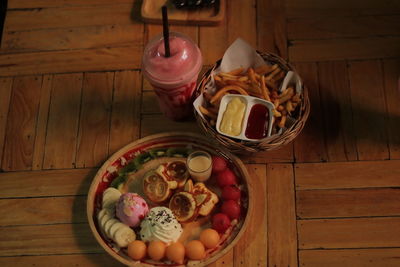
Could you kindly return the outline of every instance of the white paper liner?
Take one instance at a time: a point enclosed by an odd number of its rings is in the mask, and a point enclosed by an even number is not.
[[[256,68],[265,65],[271,65],[265,61],[259,53],[246,42],[243,39],[239,38],[233,42],[225,52],[220,65],[211,71],[211,78],[205,86],[205,91],[211,95],[214,95],[216,88],[214,78],[215,75],[221,72],[229,72],[236,69],[241,68],[247,69],[251,67]],[[283,91],[289,85],[295,84],[296,89],[296,93],[302,94],[302,82],[299,75],[293,71],[289,71],[286,75],[280,87],[279,91]],[[288,116],[286,126],[274,134],[258,141],[259,142],[263,141],[264,142],[281,134],[285,130],[293,126],[296,120],[293,118]],[[204,101],[203,94],[200,94],[193,103],[193,105],[196,111],[201,118],[205,119],[204,115],[200,111],[199,106],[203,105]]]

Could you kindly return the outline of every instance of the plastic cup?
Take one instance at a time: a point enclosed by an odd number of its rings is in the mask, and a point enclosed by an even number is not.
[[[192,115],[193,111],[194,91],[196,87],[197,79],[202,66],[202,57],[199,47],[188,37],[179,33],[171,32],[169,36],[171,56],[165,58],[164,42],[162,34],[158,35],[146,45],[142,61],[142,70],[145,77],[153,87],[156,94],[161,111],[169,118],[173,120],[182,120]]]

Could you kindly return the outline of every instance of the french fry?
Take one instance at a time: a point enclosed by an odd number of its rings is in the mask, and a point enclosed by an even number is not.
[[[290,115],[290,112],[294,110],[293,107],[292,103],[289,99],[286,103],[286,108],[287,112],[289,112]]]
[[[249,95],[260,98],[263,98],[263,95],[259,93],[252,91],[251,92],[250,90]]]
[[[243,95],[248,95],[248,93],[242,88],[238,86],[233,85],[229,85],[227,86],[226,86],[221,89],[214,95],[210,101],[211,104],[213,104],[220,100],[226,92],[227,94],[228,92],[229,91],[235,91]]]
[[[248,74],[250,81],[254,84],[258,84],[258,83],[255,76],[254,70],[251,68],[248,69]]]
[[[300,102],[301,100],[300,96],[297,92],[292,98],[291,100],[296,103]]]
[[[221,76],[224,80],[224,78],[227,79],[232,79],[236,80],[238,77],[239,76],[232,75],[228,73],[226,73],[222,72],[218,74]]]
[[[290,94],[287,94],[284,96],[280,98],[278,98],[279,102],[279,104],[285,103],[286,101],[290,100],[293,95],[293,93],[288,93]]]
[[[237,80],[229,80],[225,82],[229,85],[235,85],[240,87],[246,90],[246,91],[250,90],[250,85],[244,82]]]
[[[218,75],[214,75],[214,80],[217,81],[221,81],[222,80],[220,76]]]
[[[280,112],[275,109],[273,109],[273,116],[276,117],[281,117],[282,115]]]
[[[244,68],[237,68],[239,69],[235,69],[229,72],[228,73],[228,74],[236,76],[240,75],[244,70]]]
[[[282,116],[278,125],[278,127],[283,128],[285,127],[286,120],[287,116],[286,115],[282,115]]]
[[[270,101],[271,101],[271,100],[269,96],[270,93],[268,89],[265,84],[265,76],[263,76],[265,75],[261,76],[261,85],[262,93],[264,97],[265,100]]]
[[[275,99],[273,103],[276,110],[276,107],[277,109],[280,104],[279,99]]]
[[[216,114],[211,112],[207,109],[204,107],[200,105],[199,108],[200,112],[204,115],[207,116],[212,119],[216,119],[217,118]]]
[[[275,98],[274,99],[279,97],[278,92],[275,90],[271,92],[271,98]]]
[[[282,91],[282,92],[279,96],[279,98],[281,98],[288,94],[292,93],[293,95],[294,91],[293,87],[290,86],[288,87]]]
[[[245,82],[249,80],[248,76],[240,76],[242,77],[238,78],[238,81]]]
[[[279,105],[277,108],[278,111],[283,111],[284,110],[284,106],[283,105]]]

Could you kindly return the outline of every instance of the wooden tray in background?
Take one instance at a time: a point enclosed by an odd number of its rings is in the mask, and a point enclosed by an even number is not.
[[[142,19],[146,22],[160,24],[162,24],[162,20],[161,7],[166,4],[168,7],[168,16],[170,25],[171,24],[198,25],[218,25],[223,19],[225,15],[225,11],[226,7],[225,0],[219,0],[219,4],[215,4],[215,5],[211,7],[206,7],[192,10],[182,9],[177,9],[170,0],[143,0],[141,12]]]

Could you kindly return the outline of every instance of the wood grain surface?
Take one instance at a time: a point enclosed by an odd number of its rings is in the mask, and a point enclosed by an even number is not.
[[[234,40],[241,38],[260,51],[274,53],[289,61],[299,73],[310,94],[311,113],[303,131],[292,143],[273,151],[240,156],[257,186],[254,193],[256,204],[249,228],[237,245],[223,257],[209,266],[330,267],[400,267],[400,178],[400,2],[388,0],[283,0],[227,0],[226,15],[219,26],[198,26],[170,25],[170,30],[186,34],[201,48],[203,59],[203,67],[200,76],[215,63]],[[151,134],[169,131],[202,132],[193,118],[183,122],[172,122],[161,113],[152,87],[142,74],[141,63],[145,44],[162,31],[162,26],[143,22],[140,16],[141,0],[9,0],[0,48],[0,208],[4,214],[0,219],[0,267],[51,266],[109,267],[122,265],[111,257],[98,245],[89,228],[86,217],[86,197],[91,182],[99,166],[111,155],[126,144]]]

